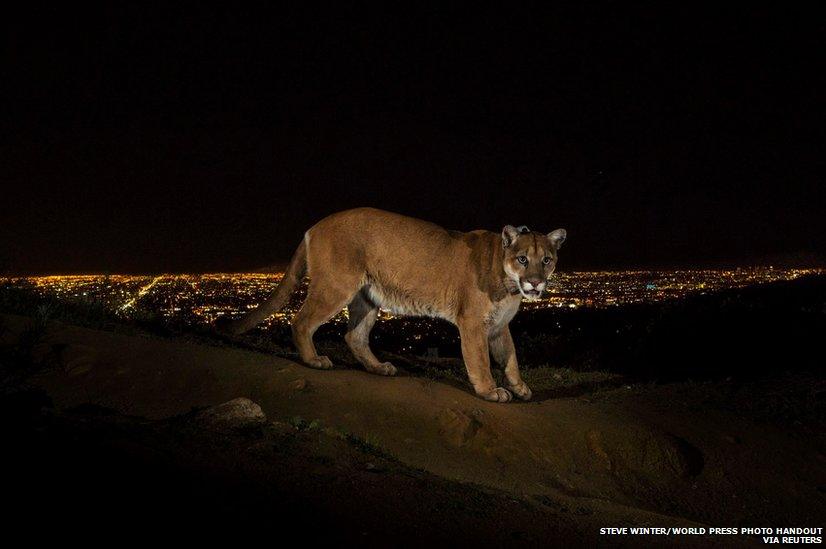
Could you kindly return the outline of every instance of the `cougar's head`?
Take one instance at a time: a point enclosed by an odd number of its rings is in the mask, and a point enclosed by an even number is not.
[[[525,226],[516,227],[509,225],[502,230],[502,243],[504,250],[504,271],[511,282],[515,284],[522,296],[530,300],[539,299],[546,287],[548,278],[554,271],[557,261],[559,249],[566,238],[566,230],[558,229],[546,234],[532,232]]]

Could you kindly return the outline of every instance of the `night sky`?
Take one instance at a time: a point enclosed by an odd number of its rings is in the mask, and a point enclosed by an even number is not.
[[[576,5],[543,13],[476,12],[447,8],[427,13],[301,11],[229,4],[217,10],[189,3],[149,11],[141,2],[82,10],[69,6],[3,14],[2,108],[0,273],[130,272],[246,270],[277,264],[289,257],[306,229],[328,213],[368,204],[463,230],[525,224],[546,231],[565,226],[569,235],[559,269],[712,265],[823,261],[826,250],[826,17],[782,2],[726,8],[721,1],[701,10],[697,4]]]

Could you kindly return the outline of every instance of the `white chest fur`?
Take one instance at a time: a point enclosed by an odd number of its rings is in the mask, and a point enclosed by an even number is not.
[[[494,332],[498,331],[508,324],[518,311],[521,303],[519,296],[510,296],[494,304],[487,316],[485,320],[490,332]]]

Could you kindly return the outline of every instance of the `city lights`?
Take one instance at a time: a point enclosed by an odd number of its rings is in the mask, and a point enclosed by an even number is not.
[[[284,274],[242,273],[213,273],[209,274],[169,274],[154,276],[128,275],[74,275],[7,278],[3,283],[16,287],[29,289],[44,297],[95,302],[125,317],[141,312],[155,314],[163,318],[196,325],[210,325],[219,317],[237,317],[254,308],[270,294]],[[822,269],[784,269],[761,267],[723,270],[626,271],[605,271],[558,273],[551,280],[547,294],[539,301],[522,303],[524,310],[589,307],[604,308],[637,303],[652,303],[726,289],[797,278],[804,275],[826,272]],[[306,280],[285,309],[271,316],[262,326],[287,325],[303,301],[308,283]],[[332,321],[347,322],[343,311]],[[383,311],[378,321],[391,319],[392,315]]]

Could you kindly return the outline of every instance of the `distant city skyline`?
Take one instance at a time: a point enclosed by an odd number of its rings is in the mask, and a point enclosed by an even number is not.
[[[616,265],[577,266],[579,268],[569,268],[561,263],[556,272],[562,274],[600,272],[635,272],[720,270],[753,269],[805,270],[826,270],[826,256],[808,252],[799,253],[780,253],[773,256],[750,261],[722,260],[695,261],[691,264],[679,264],[653,263],[646,265],[632,265],[620,263]],[[82,276],[91,275],[95,276],[114,275],[138,276],[175,275],[250,274],[282,274],[288,263],[287,259],[266,265],[249,268],[201,270],[194,269],[173,271],[155,270],[67,269],[63,270],[55,269],[39,272],[14,271],[9,269],[0,272],[0,279],[63,276]]]
[[[282,273],[207,273],[198,275],[169,274],[140,276],[122,275],[80,275],[29,277],[0,279],[10,286],[32,290],[39,296],[69,300],[89,301],[101,304],[114,313],[129,316],[137,312],[157,314],[166,319],[196,325],[210,325],[220,316],[236,317],[255,307],[269,295],[281,280]],[[681,299],[691,295],[797,278],[807,275],[826,273],[826,269],[791,269],[751,268],[722,270],[616,271],[560,273],[552,277],[549,289],[539,301],[523,301],[523,309],[528,311],[546,308],[602,308],[642,303],[655,303],[671,299]],[[295,294],[286,308],[276,313],[262,325],[262,330],[278,323],[286,325],[303,302],[307,286],[305,282]],[[335,319],[340,322],[346,318],[346,309]],[[386,311],[381,319],[393,318]]]

